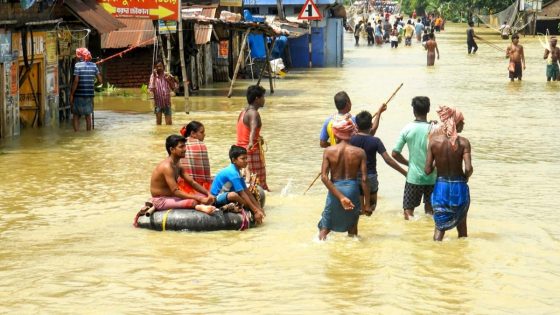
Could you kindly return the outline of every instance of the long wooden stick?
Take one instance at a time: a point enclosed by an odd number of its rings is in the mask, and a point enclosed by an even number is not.
[[[403,85],[403,83],[401,83],[393,93],[384,104],[388,104],[400,89]],[[372,117],[372,119],[376,117],[378,113],[376,112]]]
[[[308,190],[309,192],[309,190],[314,184],[321,175],[321,171],[315,178],[309,186],[305,191],[303,194],[304,196]]]
[[[477,38],[479,39],[484,43],[495,49],[500,51],[505,52],[505,49],[502,48],[495,44],[490,42],[487,40],[480,37]]]

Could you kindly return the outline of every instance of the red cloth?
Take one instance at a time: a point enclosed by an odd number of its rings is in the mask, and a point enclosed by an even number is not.
[[[81,60],[84,61],[90,61],[92,58],[91,54],[87,48],[83,48],[83,47],[81,48],[77,48],[76,51],[76,57]]]
[[[453,150],[457,150],[456,138],[457,140],[458,134],[456,128],[456,124],[464,120],[464,116],[459,110],[445,106],[441,106],[437,111],[437,115],[438,114],[442,123],[442,128],[447,137],[450,139],[451,145]]]
[[[346,115],[333,121],[332,127],[333,133],[336,138],[343,140],[349,140],[357,132],[357,128],[351,119],[351,115]]]
[[[247,160],[248,164],[248,172],[256,174],[259,181],[259,185],[264,189],[268,191],[269,190],[268,186],[266,182],[266,166],[262,156],[261,155],[261,150],[260,143],[254,147],[257,149],[250,152],[249,151]]]

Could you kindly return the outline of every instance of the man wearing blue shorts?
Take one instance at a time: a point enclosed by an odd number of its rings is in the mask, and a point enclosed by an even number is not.
[[[255,222],[261,224],[265,215],[263,210],[259,204],[247,188],[244,178],[240,175],[240,170],[247,167],[247,152],[245,148],[236,145],[232,145],[229,152],[231,164],[218,172],[213,181],[210,191],[216,198],[215,207],[221,207],[229,203],[234,202],[250,209],[253,213]]]

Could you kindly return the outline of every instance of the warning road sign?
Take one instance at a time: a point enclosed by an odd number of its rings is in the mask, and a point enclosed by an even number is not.
[[[318,8],[315,3],[311,0],[307,0],[303,6],[298,16],[298,19],[307,20],[321,20],[322,16]]]

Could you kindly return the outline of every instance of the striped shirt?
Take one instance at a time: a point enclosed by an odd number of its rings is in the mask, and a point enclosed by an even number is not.
[[[74,96],[79,97],[94,97],[94,84],[96,75],[100,74],[96,64],[92,62],[86,61],[88,62],[80,62],[76,63],[74,71],[74,75],[79,77],[78,85],[76,90]]]
[[[152,73],[149,84],[149,90],[153,92],[154,98],[155,106],[161,108],[170,107],[171,103],[170,92],[175,89],[177,85],[175,81],[170,79],[171,83],[165,78],[166,74],[164,73],[160,75]]]

